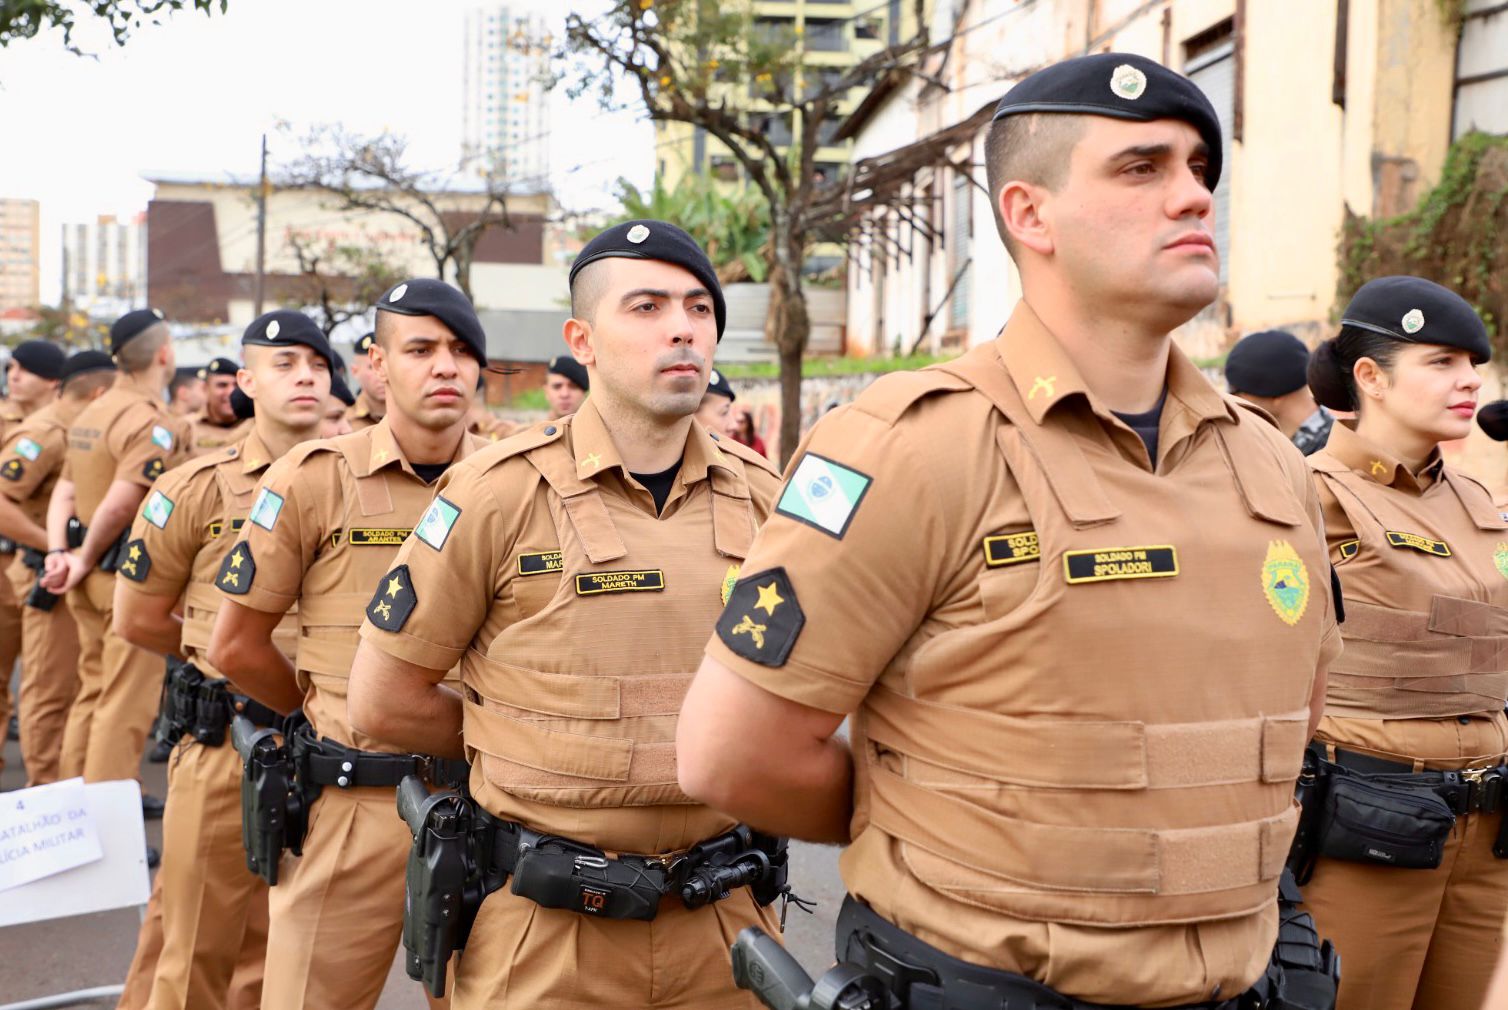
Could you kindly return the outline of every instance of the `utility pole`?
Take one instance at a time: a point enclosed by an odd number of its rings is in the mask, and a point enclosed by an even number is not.
[[[254,300],[254,316],[260,316],[263,312],[265,273],[266,206],[269,186],[267,175],[267,137],[264,132],[261,139],[260,175],[258,193],[257,231]]]

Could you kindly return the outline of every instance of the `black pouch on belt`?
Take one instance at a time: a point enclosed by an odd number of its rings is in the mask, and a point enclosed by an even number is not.
[[[1431,787],[1373,776],[1363,776],[1336,769],[1329,780],[1320,828],[1319,853],[1325,857],[1404,868],[1435,869],[1441,864],[1444,844],[1457,819],[1448,805]]]
[[[667,893],[667,880],[663,868],[647,862],[611,859],[547,840],[520,854],[513,876],[512,891],[544,907],[569,910],[601,918],[651,920],[655,918],[661,898]]]

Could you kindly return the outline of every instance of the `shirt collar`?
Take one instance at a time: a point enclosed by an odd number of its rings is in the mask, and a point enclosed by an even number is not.
[[[1356,433],[1354,420],[1338,420],[1334,425],[1325,448],[1333,456],[1349,469],[1378,484],[1421,493],[1439,480],[1443,464],[1443,458],[1437,446],[1417,476],[1395,456]]]
[[[576,461],[578,479],[589,480],[615,467],[626,476],[628,472],[604,420],[589,396],[571,419],[572,446]],[[710,468],[719,467],[736,476],[738,472],[709,432],[693,420],[690,426],[680,468],[680,483],[688,486],[708,477]]]
[[[239,443],[237,450],[240,456],[242,474],[252,474],[264,469],[273,462],[271,453],[253,425],[248,431],[246,437]]]
[[[1060,343],[1023,299],[1018,305],[997,341],[998,352],[1034,421],[1040,425],[1048,413],[1060,403],[1077,398],[1107,420],[1114,415],[1087,387],[1081,375]],[[1171,344],[1166,379],[1168,405],[1179,403],[1197,420],[1236,421],[1235,410],[1176,345]]]
[[[390,427],[389,420],[386,416],[373,426],[363,430],[368,433],[369,450],[366,471],[356,476],[370,476],[387,467],[397,467],[415,478],[422,481],[403,452]],[[459,461],[486,443],[468,431],[464,431],[451,462]]]

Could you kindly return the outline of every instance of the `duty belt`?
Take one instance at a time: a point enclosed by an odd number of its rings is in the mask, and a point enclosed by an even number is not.
[[[294,732],[292,750],[300,781],[305,785],[315,787],[333,786],[343,789],[366,787],[396,787],[406,776],[415,775],[438,787],[457,788],[465,784],[469,777],[469,766],[465,761],[437,758],[426,755],[371,752],[347,747],[327,738],[316,738],[312,727],[305,722]]]
[[[1492,814],[1500,809],[1505,780],[1508,776],[1508,767],[1501,763],[1481,767],[1447,771],[1415,771],[1412,763],[1391,761],[1337,748],[1333,762],[1326,757],[1326,748],[1320,744],[1311,744],[1310,755],[1322,770],[1324,765],[1332,764],[1364,776],[1384,776],[1397,783],[1427,787],[1441,797],[1457,816],[1473,813]]]
[[[271,727],[279,724],[283,717],[268,707],[232,690],[228,680],[207,678],[192,663],[170,659],[164,684],[157,738],[171,746],[176,744],[185,736],[191,736],[202,745],[219,747],[224,744],[231,721],[239,714],[259,727]]]
[[[17,542],[8,538],[0,537],[0,555],[10,555],[15,553],[18,547]]]

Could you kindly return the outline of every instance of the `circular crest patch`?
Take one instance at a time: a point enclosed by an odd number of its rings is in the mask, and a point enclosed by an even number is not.
[[[1120,98],[1133,101],[1139,99],[1145,92],[1147,84],[1147,79],[1144,73],[1137,68],[1128,64],[1122,64],[1114,70],[1110,83],[1112,91]]]
[[[1426,322],[1422,311],[1416,308],[1411,310],[1402,317],[1401,324],[1403,330],[1407,333],[1412,335],[1420,331]]]
[[[1498,542],[1496,545],[1493,559],[1496,568],[1505,579],[1508,579],[1508,543]]]
[[[630,242],[636,244],[640,244],[648,238],[650,233],[648,228],[645,225],[639,224],[630,229],[626,235],[626,239]]]
[[[154,308],[152,311],[155,316],[159,319],[164,319],[164,313],[159,309]]]

